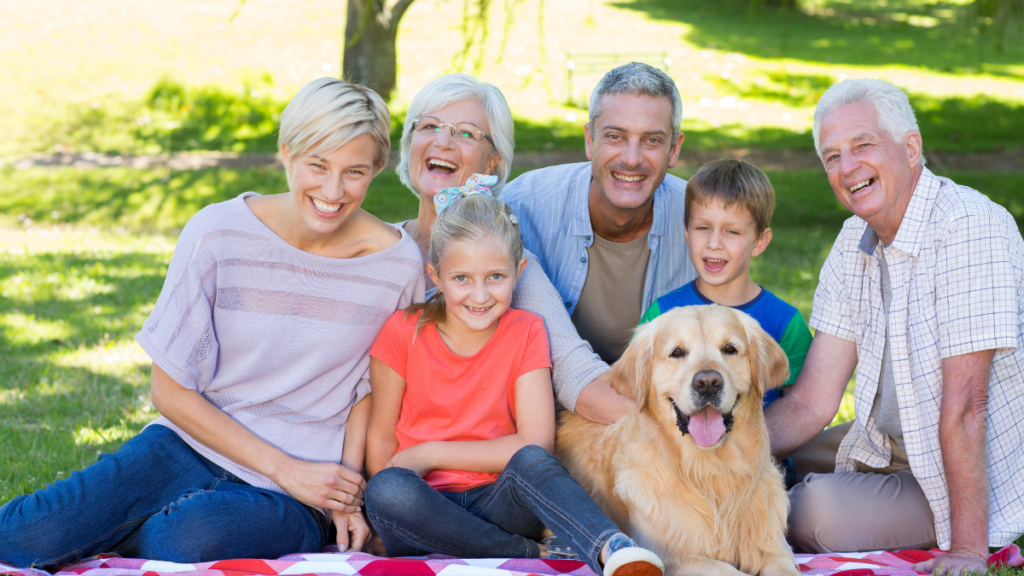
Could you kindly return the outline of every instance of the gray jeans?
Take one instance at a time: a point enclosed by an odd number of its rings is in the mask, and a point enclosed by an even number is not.
[[[936,547],[934,520],[928,501],[910,469],[906,454],[893,441],[893,458],[890,466],[879,470],[858,463],[858,472],[835,473],[836,452],[853,423],[847,423],[827,429],[791,455],[798,482],[790,491],[790,512],[787,538],[796,552],[811,553],[848,552],[878,550],[925,549]]]

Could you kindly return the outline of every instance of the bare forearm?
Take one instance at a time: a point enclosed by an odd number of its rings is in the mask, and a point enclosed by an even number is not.
[[[821,433],[832,420],[838,408],[823,407],[817,408],[803,396],[790,391],[787,395],[773,402],[764,412],[769,432],[772,452],[780,458],[784,458],[801,446]]]
[[[387,435],[373,434],[372,428],[368,433],[366,445],[365,470],[368,477],[372,477],[385,467],[398,450],[398,442],[394,435]]]
[[[514,454],[522,448],[529,445],[540,445],[519,434],[512,434],[491,440],[471,441],[443,441],[424,443],[423,448],[431,469],[439,469],[500,474]],[[549,451],[553,449],[552,443],[540,446]]]
[[[350,411],[348,420],[346,424],[345,439],[341,463],[350,469],[362,473],[366,449],[367,429],[372,400],[370,395],[366,395],[363,399],[356,403]]]
[[[611,424],[617,421],[636,405],[631,400],[619,394],[612,389],[608,381],[608,373],[607,372],[585,386],[579,395],[575,407],[575,412],[591,421],[602,424]]]

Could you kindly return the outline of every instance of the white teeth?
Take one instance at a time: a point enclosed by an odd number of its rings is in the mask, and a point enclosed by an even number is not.
[[[644,179],[645,177],[644,175],[632,176],[627,176],[612,172],[612,174],[615,179],[624,182],[638,182]]]
[[[432,166],[437,166],[449,168],[453,170],[457,170],[457,166],[453,163],[431,158],[428,160],[428,164]]]
[[[341,204],[332,204],[321,201],[315,198],[311,198],[315,206],[320,212],[332,214],[337,212],[341,208]]]
[[[850,188],[850,192],[852,193],[857,191],[871,184],[875,179],[869,179],[856,184]]]

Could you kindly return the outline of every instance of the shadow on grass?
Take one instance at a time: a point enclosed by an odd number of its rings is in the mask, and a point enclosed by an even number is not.
[[[1024,45],[1019,40],[1019,34],[1007,34],[1000,50],[1000,41],[991,33],[978,37],[972,6],[950,1],[893,0],[885,2],[866,0],[827,0],[816,2],[806,11],[775,8],[743,0],[620,0],[615,7],[647,13],[652,19],[684,23],[693,26],[686,39],[700,46],[768,59],[784,58],[823,63],[874,66],[904,65],[954,73],[987,73],[1019,78],[1024,77]]]

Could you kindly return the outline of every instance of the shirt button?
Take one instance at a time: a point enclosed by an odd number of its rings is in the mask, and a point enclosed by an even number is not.
[[[586,263],[587,259],[585,256],[583,257],[581,257],[580,260],[581,263]]]
[[[567,301],[565,301],[564,304],[566,308],[569,308],[571,306],[571,302]]]
[[[588,241],[592,240],[591,239],[591,236],[585,236],[585,240]]]

